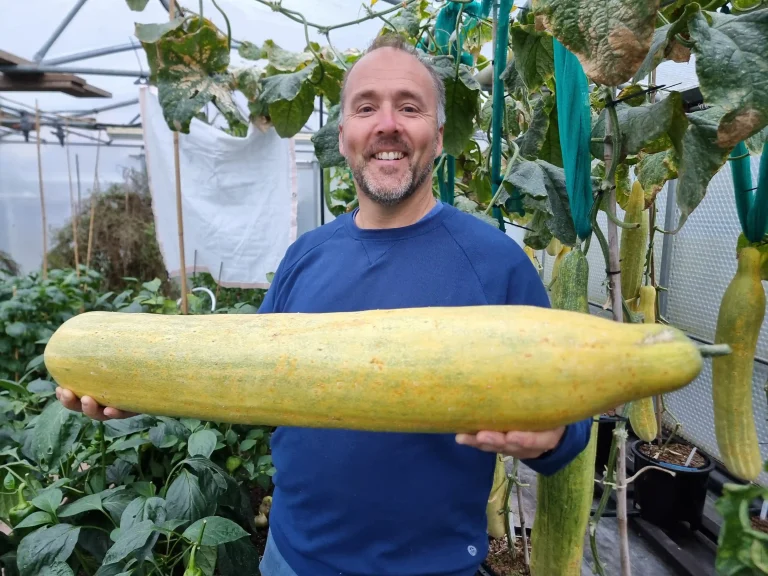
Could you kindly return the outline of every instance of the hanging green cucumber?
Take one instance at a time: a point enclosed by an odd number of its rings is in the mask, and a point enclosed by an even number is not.
[[[629,419],[633,430],[641,440],[648,442],[652,441],[657,437],[658,427],[654,408],[653,397],[648,397],[632,402],[629,413]],[[656,289],[652,286],[646,285],[639,288],[639,303],[638,310],[644,314],[644,323],[655,323],[656,319],[655,302],[656,304]]]
[[[645,197],[643,189],[638,180],[633,183],[624,218],[624,223],[640,223],[640,227],[631,229],[621,228],[620,248],[621,284],[622,297],[626,300],[631,310],[637,311],[637,300],[644,272],[648,244],[649,222],[649,212],[645,208]]]
[[[717,444],[726,468],[737,477],[747,481],[754,481],[761,472],[761,458],[754,419],[752,397],[752,383],[754,360],[758,338],[765,314],[766,299],[761,280],[761,252],[753,246],[743,246],[738,252],[738,264],[736,273],[722,297],[715,334],[715,344],[725,343],[731,346],[732,354],[712,359],[712,388]]]
[[[597,424],[593,423],[588,446],[568,466],[551,476],[538,475],[537,486],[537,504],[531,539],[531,572],[533,576],[580,576],[583,553],[583,545],[593,499]],[[588,291],[589,271],[588,260],[578,245],[564,255],[560,263],[557,280],[552,292],[552,306],[555,308],[588,313]]]

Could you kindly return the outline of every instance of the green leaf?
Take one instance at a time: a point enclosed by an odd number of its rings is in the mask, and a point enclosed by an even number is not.
[[[746,14],[735,16],[717,12],[697,13],[689,22],[688,26],[690,35],[695,44],[696,68],[700,89],[706,103],[721,107],[725,112],[718,125],[716,143],[721,148],[732,148],[739,142],[760,131],[768,122],[768,92],[764,82],[768,74],[768,10],[758,10]],[[710,26],[708,18],[713,22]]]
[[[766,558],[764,550],[768,547],[768,536],[753,529],[749,517],[749,506],[752,501],[760,498],[768,499],[768,489],[754,485],[739,485],[728,483],[723,485],[723,495],[715,501],[715,507],[723,519],[718,538],[715,566],[718,574],[738,575],[759,574],[765,567]],[[763,554],[753,552],[756,543]]]
[[[74,576],[74,572],[70,566],[64,562],[57,562],[49,566],[44,567],[38,572],[38,576]]]
[[[346,166],[346,159],[339,153],[339,121],[340,105],[335,105],[329,109],[327,122],[316,132],[312,135],[311,140],[314,146],[315,153],[321,168],[329,168],[335,166]]]
[[[31,370],[36,369],[42,366],[44,367],[44,354],[40,354],[34,358],[28,363],[26,367],[26,372]]]
[[[414,2],[400,10],[393,16],[389,20],[396,32],[415,38],[418,34],[420,29],[421,13],[421,6],[422,2]],[[391,28],[385,27],[381,32],[391,31]]]
[[[56,489],[46,490],[30,501],[31,503],[38,508],[53,515],[55,515],[63,499],[63,492],[57,488]]]
[[[107,511],[114,522],[118,524],[124,511],[130,503],[135,497],[132,493],[126,489],[126,486],[117,486],[117,487],[105,490],[100,493],[102,497],[102,504],[105,510]]]
[[[156,43],[164,36],[170,32],[175,30],[180,27],[185,20],[183,17],[177,17],[172,20],[159,24],[143,24],[137,23],[135,27],[135,34],[138,40],[143,43]],[[138,282],[139,280],[133,277],[124,277],[123,280],[127,281]]]
[[[627,81],[637,72],[650,48],[654,33],[659,0],[644,1],[630,0],[533,0],[532,7],[539,22],[568,49],[577,56],[587,76],[596,83],[615,87]]]
[[[10,380],[0,379],[0,388],[8,390],[17,394],[18,395],[23,397],[28,395],[28,391],[22,386]]]
[[[190,435],[188,442],[188,452],[190,456],[195,456],[200,455],[209,458],[215,449],[217,440],[215,434],[210,430],[200,430]]]
[[[37,462],[46,465],[49,469],[57,466],[72,450],[83,424],[83,416],[79,413],[67,409],[60,402],[51,402],[45,407],[33,432],[32,443],[32,451]]]
[[[238,498],[239,488],[237,482],[220,467],[206,458],[197,456],[186,459],[184,462],[188,464],[198,473],[199,487],[202,494],[208,502],[217,502],[222,505],[235,505]]]
[[[16,525],[13,529],[30,528],[53,523],[53,519],[50,513],[42,511],[37,511],[32,513]]]
[[[200,488],[198,478],[186,470],[182,470],[170,486],[166,495],[166,509],[169,517],[193,521],[215,514],[216,502],[207,500]]]
[[[455,208],[461,211],[472,215],[492,226],[498,227],[498,222],[493,217],[481,210],[476,202],[464,196],[456,196],[454,203]]]
[[[27,390],[32,393],[45,397],[50,396],[55,394],[56,383],[47,380],[37,379],[30,382],[27,386]]]
[[[105,430],[105,437],[113,439],[132,434],[137,432],[141,432],[150,428],[155,424],[155,419],[147,415],[139,415],[128,418],[122,419],[111,419],[104,422]]]
[[[316,86],[320,94],[324,94],[332,105],[339,104],[340,100],[341,86],[344,74],[344,69],[332,62],[324,61],[322,63],[314,67],[310,82]]]
[[[17,554],[17,562],[19,570],[21,576],[35,576],[47,566],[51,566],[57,562],[65,562],[71,555],[78,540],[80,528],[67,524],[58,524],[53,526],[41,528],[23,538],[18,547]]]
[[[616,108],[622,140],[621,161],[628,155],[635,155],[642,151],[649,153],[661,152],[672,146],[680,153],[682,149],[682,142],[688,123],[686,118],[680,93],[672,92],[669,96],[656,103],[633,107],[623,103],[618,104]],[[605,120],[608,114],[608,109],[602,111],[593,127],[591,138],[591,151],[594,157],[602,160],[604,156],[604,145],[602,141],[605,134]]]
[[[296,72],[280,74],[266,77],[262,81],[262,92],[259,100],[268,106],[270,118],[278,134],[284,138],[292,137],[301,130],[310,117],[314,109],[315,90],[309,82],[312,76],[316,64],[312,64]]]
[[[147,4],[149,0],[126,0],[128,7],[133,11],[139,12],[143,11]]]
[[[309,52],[296,53],[283,49],[272,40],[268,38],[262,47],[262,58],[268,59],[272,68],[282,72],[292,72],[315,60],[313,54]]]
[[[537,158],[559,167],[563,168],[562,149],[559,132],[557,107],[556,105],[551,108],[549,118],[548,127]]]
[[[653,199],[662,188],[667,181],[678,177],[677,155],[671,150],[650,154],[641,154],[636,168],[637,172],[637,177],[645,193],[647,199]]]
[[[677,203],[681,213],[678,223],[678,228],[684,224],[690,214],[698,205],[705,195],[709,182],[725,163],[732,148],[723,148],[718,145],[718,127],[725,111],[718,107],[713,107],[701,112],[687,114],[689,125],[683,140],[683,153],[678,165],[678,185],[676,197]]]
[[[9,336],[13,338],[20,338],[25,335],[27,328],[26,324],[22,322],[14,322],[5,326],[5,333]]]
[[[511,58],[507,64],[506,68],[502,73],[500,77],[504,84],[506,90],[510,97],[516,100],[524,100],[527,96],[527,88],[517,68],[516,58]]]
[[[155,524],[160,525],[166,520],[166,502],[162,498],[156,497],[149,497],[139,496],[133,500],[124,510],[120,520],[120,531],[127,531],[143,521],[150,520]]]
[[[214,546],[202,546],[197,549],[195,557],[196,563],[196,567],[202,571],[203,576],[214,576],[218,555],[218,548]],[[190,549],[188,548],[184,556],[184,565],[188,566],[190,554]]]
[[[142,287],[146,290],[153,293],[157,293],[160,288],[162,282],[159,278],[155,278],[155,279],[149,282],[142,283]]]
[[[544,94],[534,101],[531,121],[526,132],[516,139],[520,151],[519,153],[521,157],[529,160],[534,160],[538,158],[545,142],[548,138],[550,133],[550,120],[552,113],[556,105],[556,100],[553,94]],[[562,164],[562,157],[560,157]]]
[[[251,538],[243,538],[236,541],[223,544],[218,546],[218,557],[217,566],[222,576],[241,576],[245,574],[259,574],[259,552],[249,539]]]
[[[460,65],[458,79],[455,74],[455,62],[451,56],[437,56],[433,62],[436,70],[443,81],[446,93],[446,120],[443,136],[443,146],[445,153],[456,156],[460,156],[474,132],[474,119],[479,115],[480,105],[480,85],[473,77],[468,66]]]
[[[81,513],[94,510],[103,510],[102,501],[102,495],[100,494],[91,494],[83,497],[62,507],[60,511],[57,514],[59,518],[74,516]]]
[[[231,76],[227,69],[229,64],[229,47],[227,37],[220,32],[213,23],[206,19],[191,18],[184,20],[184,25],[175,26],[158,38],[157,33],[164,31],[148,30],[137,23],[136,32],[145,50],[150,67],[150,82],[157,85],[159,101],[162,107],[167,124],[172,130],[188,133],[191,120],[206,104],[212,101],[232,125],[233,120],[246,123],[233,100],[230,88]]]
[[[203,534],[202,544],[208,546],[215,546],[229,542],[233,542],[241,538],[248,536],[248,532],[242,529],[239,525],[228,519],[216,516],[211,516],[196,521],[185,530],[183,536],[192,541],[197,541],[204,522],[206,525]]]
[[[510,29],[510,33],[514,58],[514,63],[521,78],[530,93],[537,90],[554,76],[554,50],[552,36],[544,32],[540,32],[535,29],[535,25],[514,23]]]
[[[252,60],[260,60],[264,58],[264,54],[262,48],[248,41],[243,41],[238,48],[238,52],[239,56],[245,59]]]
[[[525,196],[537,201],[536,206],[546,206],[547,217],[544,222],[548,230],[563,243],[571,245],[576,242],[576,234],[570,211],[564,170],[543,160],[530,161],[519,158],[504,180],[522,192],[525,207]]]
[[[151,520],[145,520],[132,526],[131,530],[121,530],[118,538],[114,545],[107,551],[102,564],[112,564],[121,561],[130,554],[143,548],[156,528]]]
[[[257,441],[258,440],[252,439],[246,439],[240,443],[240,449],[243,453],[244,452],[250,449],[256,445]]]

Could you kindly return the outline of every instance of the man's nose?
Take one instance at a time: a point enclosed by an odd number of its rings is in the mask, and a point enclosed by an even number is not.
[[[399,128],[396,112],[392,106],[384,105],[379,109],[378,116],[377,131],[380,133],[390,133],[397,132]]]

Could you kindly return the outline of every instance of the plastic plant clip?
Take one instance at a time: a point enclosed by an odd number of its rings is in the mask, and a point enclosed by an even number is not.
[[[567,190],[572,218],[577,236],[584,241],[592,234],[590,217],[593,201],[591,175],[591,155],[590,151],[591,125],[588,83],[582,67],[576,56],[564,47],[557,39],[553,38],[558,126]]]

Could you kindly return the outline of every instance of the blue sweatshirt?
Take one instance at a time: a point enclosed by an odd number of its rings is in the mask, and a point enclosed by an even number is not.
[[[298,576],[473,576],[488,552],[486,507],[493,480],[496,455],[456,443],[454,434],[412,434],[278,427],[272,437],[275,489],[270,518],[271,534],[280,553]],[[548,295],[531,261],[517,243],[500,230],[449,205],[440,204],[414,225],[393,229],[359,229],[351,212],[299,237],[284,255],[259,313],[316,313],[416,307],[522,304],[550,307]],[[536,459],[522,461],[538,473],[549,475],[564,467],[584,449],[588,441],[590,420],[568,426],[558,447]]]

